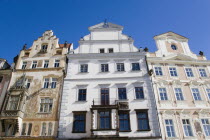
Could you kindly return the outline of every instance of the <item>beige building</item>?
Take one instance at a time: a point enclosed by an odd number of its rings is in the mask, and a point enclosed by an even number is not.
[[[202,139],[210,139],[210,82],[210,61],[207,60],[201,51],[198,55],[194,54],[190,49],[188,43],[188,38],[182,36],[172,32],[168,32],[154,37],[158,50],[154,53],[148,53],[147,60],[153,84],[156,100],[160,125],[162,133],[162,139],[178,139],[176,140],[187,139],[193,140]]]
[[[59,112],[59,102],[62,89],[63,80],[65,75],[66,61],[66,55],[70,50],[73,44],[58,44],[58,40],[51,30],[43,32],[43,35],[33,42],[32,46],[27,50],[25,45],[20,53],[18,57],[8,90],[7,96],[5,99],[5,103],[2,110],[0,118],[1,124],[1,137],[10,136],[14,137],[19,136],[23,137],[28,136],[36,137],[41,136],[48,136],[48,138],[52,138],[57,136],[57,132]]]

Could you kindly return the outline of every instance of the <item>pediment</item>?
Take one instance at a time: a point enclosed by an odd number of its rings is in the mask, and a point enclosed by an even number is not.
[[[123,26],[122,26],[108,22],[104,22],[97,24],[88,28],[90,31],[95,30],[107,29],[108,30],[122,30],[123,28]]]
[[[175,54],[171,55],[164,57],[164,60],[176,60],[189,61],[195,60],[195,59],[189,56],[181,54]]]
[[[176,33],[169,31],[171,32],[167,32],[159,35],[154,36],[154,39],[163,39],[163,38],[167,39],[171,38],[177,40],[186,40],[187,42],[188,38],[185,37]]]

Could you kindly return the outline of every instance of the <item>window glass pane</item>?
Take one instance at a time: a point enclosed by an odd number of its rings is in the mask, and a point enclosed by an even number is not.
[[[136,99],[144,99],[144,94],[143,87],[135,87]]]
[[[120,122],[119,127],[120,131],[129,131],[130,129],[130,123],[129,116],[129,112],[120,112],[119,115],[119,124]]]
[[[191,128],[190,121],[187,119],[183,119],[182,122],[184,130],[185,136],[193,136],[192,129]]]
[[[186,68],[186,73],[188,77],[194,77],[193,73],[191,68]]]
[[[173,120],[169,119],[167,119],[166,118],[165,123],[167,134],[168,137],[175,137],[175,133],[173,124]]]
[[[126,90],[126,88],[118,88],[118,92],[119,100],[123,99],[127,99]]]
[[[198,89],[196,88],[192,88],[192,92],[193,94],[194,100],[201,100],[201,97]]]
[[[85,116],[87,115],[83,114],[74,114],[73,130],[73,132],[85,132],[85,119],[86,121]]]
[[[155,67],[155,74],[158,76],[162,76],[163,75],[162,70],[162,68],[160,67]]]
[[[22,135],[26,135],[26,123],[23,123],[22,130],[21,136]]]
[[[140,70],[140,66],[139,63],[132,63],[132,69],[133,71]]]
[[[124,63],[117,63],[117,71],[124,71]]]
[[[137,112],[138,126],[138,130],[149,130],[149,122],[147,114],[147,112]]]
[[[110,116],[110,112],[108,111],[104,111],[106,112],[99,112],[100,124],[100,129],[110,129],[110,118],[111,120]]]
[[[79,99],[77,100],[82,101],[86,101],[86,89],[79,89]]]
[[[28,131],[27,135],[29,135],[30,137],[32,128],[32,123],[29,123],[28,126]]]
[[[48,135],[46,133],[46,123],[43,123],[42,126],[42,131],[41,135],[44,136]]]
[[[175,93],[177,101],[178,100],[184,100],[183,95],[181,88],[175,88]]]
[[[207,75],[205,69],[199,69],[200,75],[202,77],[207,77]]]
[[[159,88],[160,99],[163,100],[168,100],[167,93],[166,94],[166,89],[164,88]]]

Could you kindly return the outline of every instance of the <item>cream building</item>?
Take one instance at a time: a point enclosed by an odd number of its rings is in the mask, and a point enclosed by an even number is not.
[[[57,136],[57,132],[59,113],[59,104],[60,96],[62,89],[63,80],[65,75],[66,61],[66,55],[69,51],[73,44],[59,44],[58,40],[51,30],[43,32],[43,35],[33,42],[32,46],[27,50],[25,45],[19,55],[16,63],[14,72],[12,72],[12,76],[4,106],[0,116],[1,126],[1,137],[37,137],[41,136],[50,138],[54,138]]]
[[[201,51],[198,56],[192,52],[189,47],[187,38],[172,32],[168,32],[154,37],[158,50],[154,53],[148,53],[147,57],[147,61],[151,76],[155,93],[156,100],[161,129],[162,135],[162,139],[178,139],[176,140],[188,139],[193,140],[210,139],[210,78],[210,61],[206,59]]]
[[[78,48],[68,55],[69,60],[67,72],[67,76],[64,80],[64,84],[62,96],[59,126],[59,131],[58,138],[63,139],[77,139],[82,138],[91,139],[95,138],[100,140],[103,136],[107,139],[123,138],[126,139],[160,139],[160,130],[158,122],[155,99],[145,59],[146,53],[143,49],[137,49],[133,44],[134,40],[130,37],[122,33],[123,27],[115,24],[105,22],[89,27],[90,34],[87,35],[80,39]]]

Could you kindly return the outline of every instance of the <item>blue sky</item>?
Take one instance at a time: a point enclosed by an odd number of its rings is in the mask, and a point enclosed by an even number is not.
[[[0,58],[6,58],[11,64],[13,61],[13,57],[17,55],[25,43],[27,43],[28,47],[32,45],[33,41],[37,39],[46,30],[53,30],[55,35],[60,39],[60,45],[66,41],[74,43],[74,47],[78,47],[78,40],[83,36],[89,33],[87,27],[103,22],[105,18],[110,22],[124,26],[124,33],[133,37],[135,46],[140,47],[148,47],[151,52],[155,51],[156,49],[155,43],[153,39],[154,36],[168,31],[172,31],[189,38],[189,44],[193,52],[198,54],[199,50],[203,51],[209,60],[210,58],[210,0],[59,0],[55,1],[51,0],[0,0],[0,47],[1,49]]]

